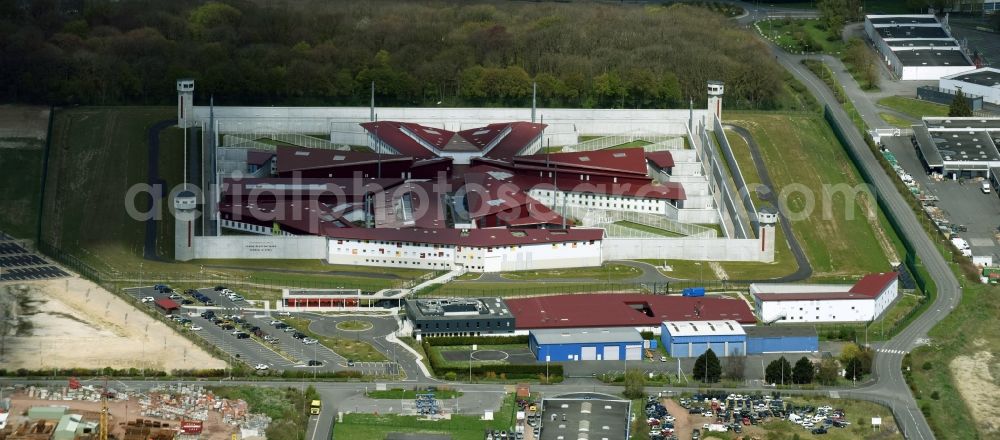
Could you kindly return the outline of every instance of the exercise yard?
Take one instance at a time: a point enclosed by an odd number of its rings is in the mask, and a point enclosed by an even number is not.
[[[471,347],[453,346],[432,347],[440,352],[442,358],[449,363],[467,365],[471,358],[473,365],[501,364],[524,365],[536,364],[534,356],[526,346],[514,345],[500,345],[496,346],[480,346],[474,351]]]

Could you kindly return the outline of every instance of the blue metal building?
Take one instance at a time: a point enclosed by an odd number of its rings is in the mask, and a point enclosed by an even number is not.
[[[800,352],[818,352],[818,334],[813,326],[789,325],[773,325],[771,326],[750,326],[744,327],[747,337],[747,353],[752,354]]]
[[[529,336],[529,347],[535,357],[538,361],[550,361],[609,360],[642,360],[643,340],[639,332],[633,328],[587,328],[585,329],[547,329],[531,330]]]
[[[748,352],[747,341],[747,335],[739,323],[733,320],[726,320],[722,321],[666,321],[661,324],[661,339],[668,353],[673,357],[679,358],[699,356],[711,348],[717,356],[742,356]]]

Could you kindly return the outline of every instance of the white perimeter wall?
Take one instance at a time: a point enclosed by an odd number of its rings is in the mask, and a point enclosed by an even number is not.
[[[489,272],[598,266],[602,263],[601,241],[589,242],[584,241],[551,244],[481,247],[418,244],[371,240],[349,240],[329,239],[328,261],[333,264],[415,268],[437,270],[450,270],[462,267],[471,272]]]
[[[215,236],[211,237],[193,237],[193,259],[323,259],[327,257],[326,246],[327,239],[323,237],[309,236],[263,236],[259,237],[247,236]]]
[[[769,227],[763,239],[686,238],[651,239],[647,238],[606,238],[604,240],[604,260],[639,259],[674,259],[712,261],[741,261],[774,262],[774,231],[773,227]]]

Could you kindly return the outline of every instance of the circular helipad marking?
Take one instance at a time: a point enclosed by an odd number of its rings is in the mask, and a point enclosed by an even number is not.
[[[509,354],[503,351],[499,350],[480,350],[473,352],[469,355],[473,360],[484,361],[503,361],[509,359]]]

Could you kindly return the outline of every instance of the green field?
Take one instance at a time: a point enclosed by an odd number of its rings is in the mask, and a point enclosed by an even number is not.
[[[646,146],[652,143],[642,140],[637,140],[629,142],[610,147],[609,149],[617,149],[634,148]]]
[[[831,54],[841,53],[844,49],[844,42],[839,38],[833,41],[828,41],[829,33],[818,19],[772,19],[760,21],[759,26],[762,33],[767,37],[775,40],[778,45],[792,52],[819,52]]]
[[[915,122],[902,118],[890,113],[880,112],[879,115],[885,122],[895,127],[902,128],[910,128]]]
[[[344,415],[343,421],[334,425],[334,438],[345,439],[384,440],[389,433],[397,432],[410,433],[438,433],[449,434],[453,440],[482,440],[486,429],[508,430],[512,427],[514,415],[514,401],[512,395],[507,395],[504,399],[500,409],[494,413],[494,420],[490,421],[480,420],[480,416],[460,415],[452,415],[450,420],[441,420],[431,421],[412,416],[381,415],[354,413]]]
[[[771,188],[791,214],[792,228],[809,259],[816,277],[854,277],[861,274],[891,269],[885,252],[893,249],[895,238],[892,231],[884,231],[879,218],[869,219],[866,213],[873,209],[878,212],[875,201],[864,196],[854,197],[852,202],[845,203],[845,195],[828,186],[843,183],[853,187],[862,181],[831,129],[820,116],[805,114],[800,115],[753,113],[737,113],[730,116],[730,121],[748,128],[761,148],[761,153],[776,188]]]
[[[683,235],[671,232],[666,230],[645,225],[627,221],[618,221],[613,224],[627,228],[650,233],[662,236],[669,237],[682,237]]]
[[[609,263],[605,263],[600,267],[592,267],[527,271],[507,272],[502,275],[505,278],[515,280],[537,280],[580,279],[592,279],[598,281],[621,281],[641,275],[642,271],[635,267],[619,264]]]
[[[3,207],[0,211],[0,230],[18,238],[27,239],[34,239],[36,235],[41,187],[44,147],[41,142],[33,139],[2,139],[7,146],[0,148],[0,170],[6,170],[0,173],[0,203]]]
[[[313,332],[309,329],[310,320],[305,318],[293,317],[282,317],[281,320],[305,334],[309,337],[317,339],[320,343],[343,357],[357,361],[370,362],[380,362],[388,360],[383,354],[375,349],[371,344],[357,340],[352,340],[347,338],[326,336],[320,335]]]
[[[948,106],[906,97],[895,96],[890,96],[879,100],[877,104],[897,111],[917,119],[924,117],[944,117],[948,115]]]

